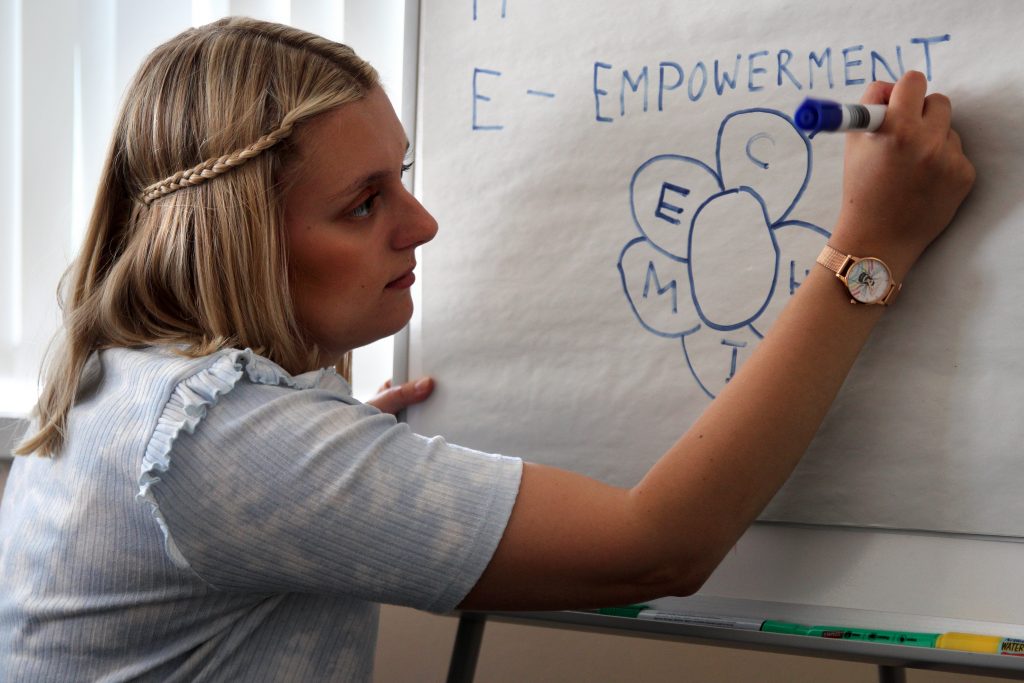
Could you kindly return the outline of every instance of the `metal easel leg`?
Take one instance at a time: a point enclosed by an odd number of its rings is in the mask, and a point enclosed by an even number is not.
[[[482,640],[486,619],[483,614],[473,613],[463,613],[460,618],[452,653],[446,683],[472,683]]]
[[[879,683],[906,683],[906,672],[904,667],[879,665],[878,669],[879,677]]]

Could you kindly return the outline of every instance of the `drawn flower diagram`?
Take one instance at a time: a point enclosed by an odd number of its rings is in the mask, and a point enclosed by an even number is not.
[[[730,380],[808,273],[829,233],[815,224],[791,218],[811,178],[812,144],[787,115],[775,110],[759,108],[735,111],[724,118],[718,130],[714,168],[697,159],[677,154],[659,154],[642,163],[631,177],[629,193],[633,222],[641,235],[627,242],[617,261],[624,293],[637,319],[647,331],[663,338],[680,340],[686,364],[701,389],[712,399]]]

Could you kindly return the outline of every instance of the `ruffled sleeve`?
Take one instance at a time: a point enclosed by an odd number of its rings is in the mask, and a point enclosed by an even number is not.
[[[151,490],[154,485],[161,481],[160,474],[168,472],[171,465],[171,454],[174,443],[182,432],[193,434],[211,406],[215,405],[223,394],[231,391],[243,376],[253,383],[271,386],[285,386],[295,389],[307,389],[321,386],[337,389],[343,401],[355,404],[347,383],[332,369],[323,369],[294,377],[274,363],[248,350],[232,350],[215,354],[210,364],[177,384],[158,418],[152,437],[148,444],[143,458],[137,497],[152,505],[152,513],[164,536],[165,548],[169,558],[179,567],[187,569],[190,565],[177,546]]]
[[[164,537],[167,557],[218,590],[340,595],[443,612],[453,609],[478,580],[499,543],[517,496],[522,468],[520,459],[479,452],[416,434],[390,416],[355,400],[344,380],[331,370],[294,376],[250,351],[225,352],[177,383],[159,417],[143,459],[138,496],[150,503]]]

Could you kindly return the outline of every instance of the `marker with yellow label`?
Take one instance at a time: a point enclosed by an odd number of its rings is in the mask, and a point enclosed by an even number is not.
[[[940,635],[935,644],[936,648],[969,652],[1006,655],[1024,657],[1024,640],[997,636],[950,632]]]

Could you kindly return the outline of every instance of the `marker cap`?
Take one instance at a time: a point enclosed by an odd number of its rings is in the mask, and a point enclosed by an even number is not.
[[[795,623],[773,620],[765,620],[762,625],[761,630],[765,632],[777,633],[795,635],[809,635],[810,627]]]
[[[595,611],[603,615],[636,618],[640,612],[651,608],[645,604],[637,604],[635,605],[628,605],[600,608]]]
[[[838,103],[822,100],[807,98],[798,108],[795,114],[795,122],[797,126],[804,130],[815,132],[836,130],[842,125],[842,108]]]

